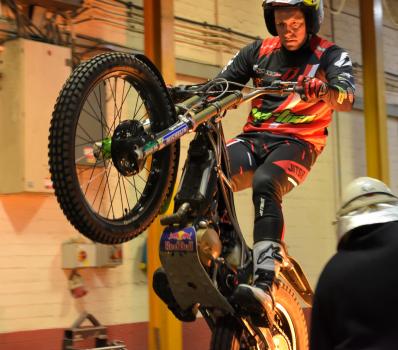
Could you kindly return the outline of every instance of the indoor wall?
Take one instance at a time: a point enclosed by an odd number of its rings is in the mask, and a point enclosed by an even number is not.
[[[145,234],[123,245],[124,260],[122,266],[112,268],[80,269],[88,295],[79,299],[72,298],[68,288],[69,271],[61,268],[61,243],[80,236],[67,221],[51,191],[33,192],[28,190],[21,193],[0,193],[0,235],[1,239],[0,262],[0,346],[2,350],[29,349],[61,349],[63,329],[70,327],[83,311],[91,313],[103,324],[111,326],[111,335],[126,341],[127,346],[141,349],[146,346],[146,323],[148,319],[148,282],[146,274],[141,268]],[[358,0],[347,0],[341,13],[332,15],[329,9],[330,0],[326,4],[325,22],[321,34],[346,49],[354,62],[358,91],[355,109],[349,113],[335,113],[327,147],[318,160],[305,183],[286,196],[283,204],[286,224],[286,241],[289,252],[300,262],[312,285],[315,286],[321,269],[334,252],[336,244],[333,222],[343,186],[355,177],[366,175],[363,104],[362,100],[361,53]],[[189,40],[188,33],[192,34],[192,28],[180,22],[176,26],[177,81],[181,83],[195,82],[209,78],[225,65],[240,45],[250,42],[250,37],[231,37],[229,45],[215,45],[209,31],[193,32],[201,38]],[[265,29],[260,0],[200,0],[175,0],[174,9],[177,17],[213,24],[254,37],[264,37],[268,35]],[[388,125],[391,188],[398,194],[398,63],[397,56],[398,28],[386,14],[384,33],[384,66],[389,83],[386,87],[389,116]],[[122,28],[115,28],[87,16],[83,22],[75,24],[74,31],[120,44],[135,51],[143,51],[143,34],[138,32],[127,32]],[[237,193],[236,200],[241,227],[251,243],[252,219],[251,190]],[[209,337],[200,321],[197,325],[184,325],[185,348],[200,349]],[[250,107],[244,106],[228,114],[224,122],[227,136],[232,137],[240,132]],[[51,111],[59,86],[39,102]],[[4,123],[12,122],[2,109],[5,100],[0,100],[0,132]],[[17,104],[25,98],[19,91],[5,91],[3,99],[13,95]],[[0,63],[0,90],[6,80]],[[0,150],[0,157],[13,150],[11,146]],[[7,164],[1,161],[1,172],[7,172]],[[43,81],[37,80],[37,90],[44,87]],[[51,79],[50,75],[43,75],[42,80]],[[186,151],[187,139],[181,148]],[[47,137],[45,127],[41,135]],[[336,9],[340,0],[334,0]],[[209,45],[204,37],[209,35]]]

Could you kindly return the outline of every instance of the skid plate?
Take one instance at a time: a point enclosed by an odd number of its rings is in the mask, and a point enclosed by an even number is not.
[[[187,227],[183,229],[168,228],[163,232],[160,245],[160,259],[168,277],[169,283],[175,298],[182,309],[186,309],[197,303],[205,307],[213,307],[233,314],[234,310],[228,301],[218,290],[200,261],[197,249],[198,245],[196,231],[194,227]]]

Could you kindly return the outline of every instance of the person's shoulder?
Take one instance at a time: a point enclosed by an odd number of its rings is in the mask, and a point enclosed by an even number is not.
[[[246,47],[256,48],[258,49],[260,48],[262,44],[265,39],[259,38],[256,39],[248,44]]]
[[[319,60],[329,52],[331,52],[337,48],[337,46],[335,43],[328,40],[322,37],[317,35],[313,35],[310,39],[310,48],[312,52],[316,55]]]
[[[277,36],[275,37],[267,37],[262,39],[258,39],[259,42],[260,40],[261,45],[264,46],[274,47],[276,48],[281,47],[281,41],[279,37]]]
[[[328,48],[333,46],[337,46],[335,43],[321,36],[317,35],[312,35],[310,39],[310,42],[311,48],[316,49],[317,46],[319,46],[323,48]]]
[[[274,37],[268,37],[264,39],[260,40],[259,53],[260,57],[265,55],[267,56],[276,50],[280,49],[281,47],[281,42],[280,38],[278,36]]]
[[[345,61],[346,60],[351,62],[349,53],[344,49],[335,43],[324,38],[319,36],[314,36],[311,40],[311,48],[318,58],[320,60],[321,66],[327,66],[332,63],[339,60]]]
[[[317,42],[319,42],[320,47],[324,48],[326,52],[346,52],[346,50],[335,43],[327,39],[320,36],[314,36],[315,38],[313,39]]]
[[[278,40],[275,40],[275,38],[267,38],[263,39],[259,38],[251,42],[245,46],[240,50],[240,55],[246,57],[256,57],[264,55],[268,55],[270,53],[276,49],[274,48],[280,47],[280,45],[278,45]]]

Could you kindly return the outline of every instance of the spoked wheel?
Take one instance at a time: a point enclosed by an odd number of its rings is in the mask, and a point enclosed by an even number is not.
[[[281,281],[274,295],[276,308],[274,318],[274,322],[271,330],[273,345],[275,350],[308,350],[308,333],[306,321],[301,307],[291,287]],[[249,335],[242,325],[236,318],[230,317],[225,317],[218,320],[212,335],[210,350],[223,350],[270,349],[267,345],[260,341],[261,337],[256,337],[260,342],[257,344],[253,344],[254,338]],[[261,331],[262,327],[257,329]]]
[[[276,307],[272,331],[275,350],[308,350],[308,335],[307,324],[301,307],[291,287],[281,281],[274,296],[275,298]]]
[[[249,341],[249,336],[238,321],[238,320],[233,317],[226,316],[217,320],[217,323],[212,333],[211,343],[210,350],[236,350],[251,349]]]
[[[172,190],[178,166],[179,144],[174,144],[154,154],[144,161],[137,161],[133,149],[141,144],[145,138],[170,126],[175,120],[174,107],[169,98],[163,82],[153,69],[133,55],[121,53],[106,53],[98,56],[80,65],[65,84],[59,96],[52,116],[49,140],[49,163],[55,193],[62,209],[68,219],[76,229],[94,241],[111,244],[125,242],[135,237],[146,229],[159,212],[162,204]]]

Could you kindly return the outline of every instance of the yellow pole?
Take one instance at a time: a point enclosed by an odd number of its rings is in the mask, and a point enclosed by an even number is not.
[[[379,179],[387,183],[389,182],[389,168],[387,124],[383,56],[383,13],[382,0],[359,0],[360,12],[363,67],[364,102],[366,147],[367,169],[368,175]]]
[[[163,229],[158,218],[152,224],[148,230],[147,253],[148,262],[147,267],[149,298],[149,329],[148,350],[182,350],[182,326],[153,291],[152,286],[152,279],[154,271],[160,266],[159,251],[159,246],[160,236]],[[144,7],[145,39],[145,53],[155,64],[160,70],[167,84],[173,84],[175,80],[174,26],[174,21],[173,0],[144,0]]]

